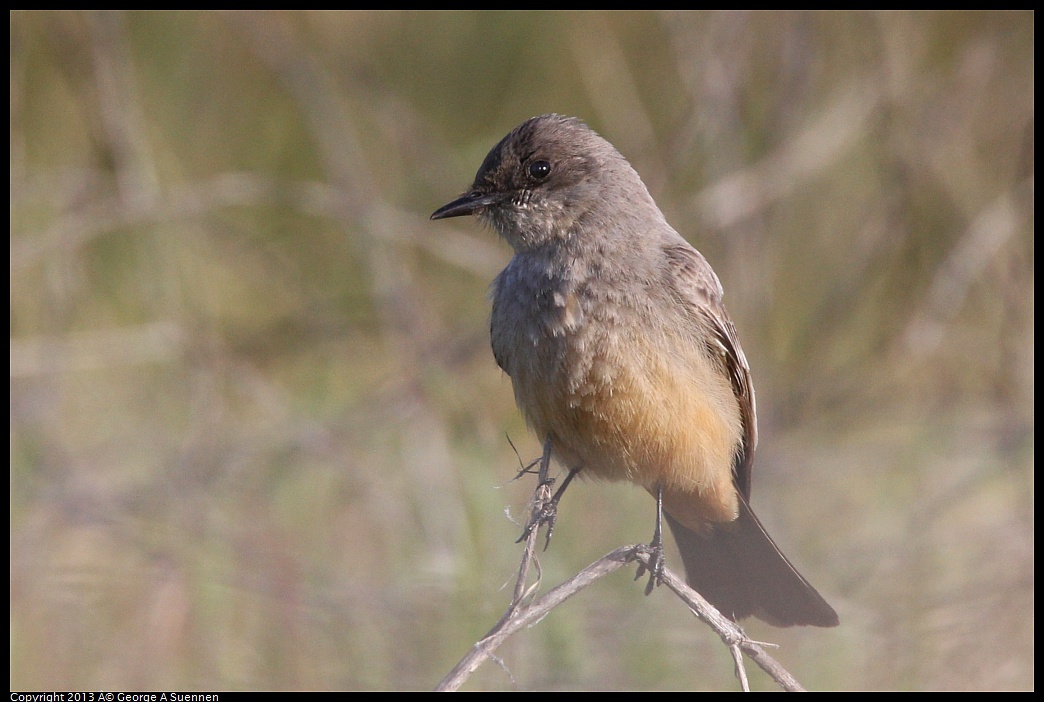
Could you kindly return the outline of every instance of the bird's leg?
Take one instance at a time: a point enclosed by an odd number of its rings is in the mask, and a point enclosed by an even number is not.
[[[557,517],[557,509],[559,500],[568,486],[579,471],[575,468],[571,468],[562,483],[550,498],[543,500],[539,499],[541,492],[545,487],[549,491],[555,479],[549,477],[549,468],[551,453],[551,437],[546,440],[539,472],[539,481],[534,508],[529,521],[517,542],[521,542],[527,539],[533,531],[545,524],[548,526],[545,543],[544,550],[548,548]]]
[[[575,469],[570,469],[565,479],[551,498],[544,502],[535,509],[527,526],[517,542],[523,542],[534,529],[546,524],[548,528],[546,535],[544,550],[548,548],[556,524],[558,503],[566,488],[579,471]],[[555,480],[552,478],[540,484],[550,486]]]
[[[649,575],[649,580],[644,592],[647,596],[652,592],[653,588],[661,583],[665,565],[665,560],[662,533],[663,511],[663,485],[657,485],[656,497],[657,509],[653,540],[648,546],[650,557],[650,563],[648,567],[641,561],[639,564],[635,579],[640,579],[648,569]]]

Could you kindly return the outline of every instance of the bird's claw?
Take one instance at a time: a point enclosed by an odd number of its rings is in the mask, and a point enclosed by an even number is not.
[[[640,548],[648,557],[648,563],[644,560],[639,560],[637,571],[635,577],[635,582],[648,573],[650,577],[644,591],[647,596],[652,592],[654,588],[662,584],[665,567],[665,558],[662,540],[658,543],[652,543]]]
[[[527,540],[534,531],[538,531],[542,526],[547,525],[544,550],[548,549],[557,518],[558,495],[555,495],[534,508],[533,513],[522,534],[515,543],[520,543]],[[541,488],[546,487],[549,492],[554,482],[554,478],[541,482]]]

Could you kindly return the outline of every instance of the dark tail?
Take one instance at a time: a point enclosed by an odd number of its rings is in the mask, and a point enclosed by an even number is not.
[[[679,547],[689,584],[725,615],[734,620],[754,616],[776,626],[806,625],[824,627],[836,626],[839,622],[836,612],[790,563],[769,536],[745,501],[741,501],[740,515],[735,522],[712,526],[704,533],[693,532],[666,514],[664,515]]]

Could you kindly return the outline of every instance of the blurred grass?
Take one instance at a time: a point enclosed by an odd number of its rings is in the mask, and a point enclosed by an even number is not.
[[[751,622],[752,637],[782,643],[778,658],[812,689],[1031,689],[1033,685],[1034,30],[1032,13],[852,13],[11,12],[11,689],[429,689],[501,615],[519,553],[513,543],[531,484],[507,484],[517,465],[505,432],[528,460],[539,453],[488,350],[486,288],[510,252],[472,222],[429,223],[426,215],[464,189],[487,150],[518,121],[549,110],[582,116],[632,160],[673,225],[705,252],[721,277],[757,383],[762,435],[753,501],[786,551],[842,614],[839,630],[776,630]],[[615,577],[577,598],[500,651],[506,670],[488,663],[472,678],[471,689],[732,689],[732,663],[716,641],[663,593],[646,599],[627,577]],[[552,584],[616,546],[649,538],[653,517],[647,497],[626,486],[583,485],[569,492],[551,550],[540,559]]]

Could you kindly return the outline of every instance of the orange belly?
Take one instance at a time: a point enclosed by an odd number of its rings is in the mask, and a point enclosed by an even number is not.
[[[695,354],[677,361],[670,367],[641,344],[628,347],[628,358],[603,355],[584,365],[588,372],[567,382],[552,377],[515,378],[516,398],[530,424],[541,438],[551,436],[553,452],[567,467],[580,469],[580,474],[599,479],[636,482],[655,495],[657,486],[663,486],[665,509],[683,525],[698,531],[709,523],[728,522],[738,517],[738,498],[731,471],[742,430],[738,405],[729,382],[710,360]]]

